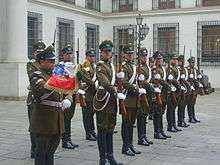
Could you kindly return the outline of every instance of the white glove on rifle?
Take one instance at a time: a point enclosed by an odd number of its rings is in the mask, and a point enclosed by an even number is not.
[[[176,87],[172,86],[171,87],[171,91],[174,92],[176,91]]]
[[[71,104],[70,100],[66,99],[65,98],[62,102],[62,109],[64,109],[62,110],[67,109],[71,107]]]
[[[122,79],[124,79],[125,75],[125,73],[124,72],[120,72],[116,74],[117,78]]]
[[[181,86],[181,90],[185,91],[187,89],[183,86]]]
[[[77,94],[84,95],[85,95],[85,91],[81,89],[80,88],[77,92]]]
[[[138,78],[139,81],[144,81],[145,80],[145,76],[142,74],[140,74]]]
[[[202,79],[202,75],[200,73],[197,77],[198,79]]]
[[[196,89],[192,86],[190,86],[190,89],[193,91]]]
[[[121,100],[125,100],[126,99],[126,95],[125,95],[122,93],[118,93],[117,96],[118,99]]]
[[[202,88],[203,88],[203,86],[200,82],[199,84],[199,87]]]
[[[154,92],[157,93],[161,93],[161,89],[159,88],[154,88]]]
[[[142,95],[142,94],[146,94],[146,90],[143,88],[139,88],[138,91],[139,89],[139,94]]]

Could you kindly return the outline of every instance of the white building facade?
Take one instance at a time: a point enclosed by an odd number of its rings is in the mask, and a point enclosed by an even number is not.
[[[114,53],[118,54],[123,45],[130,43],[136,44],[136,18],[139,13],[144,17],[144,22],[151,28],[146,38],[141,44],[148,49],[151,55],[153,51],[160,50],[163,52],[170,52],[182,54],[185,46],[185,55],[187,59],[189,56],[200,57],[201,67],[204,71],[204,73],[208,74],[212,83],[213,87],[220,88],[220,77],[218,74],[220,70],[220,0],[0,0],[0,7],[0,82],[0,96],[18,98],[26,96],[28,83],[26,72],[26,63],[31,54],[33,43],[42,40],[49,46],[54,40],[54,34],[56,28],[56,53],[58,61],[59,59],[59,52],[61,48],[67,44],[72,44],[75,51],[79,49],[80,59],[81,63],[84,59],[85,51],[90,48],[95,48],[98,52],[98,46],[101,41],[105,39],[112,39],[115,45]],[[134,28],[134,33],[128,33],[128,28]]]

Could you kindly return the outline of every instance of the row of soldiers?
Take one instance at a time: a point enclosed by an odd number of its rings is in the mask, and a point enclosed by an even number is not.
[[[177,56],[173,54],[167,55],[164,64],[163,57],[159,52],[155,52],[152,58],[148,62],[148,53],[146,48],[140,48],[137,61],[133,45],[128,45],[123,48],[123,55],[124,61],[117,69],[112,62],[112,55],[113,43],[108,40],[104,40],[99,47],[101,54],[100,61],[95,63],[97,54],[95,50],[91,49],[86,52],[86,59],[84,63],[77,65],[76,74],[79,84],[78,89],[71,95],[65,95],[60,92],[52,91],[45,88],[45,84],[52,74],[52,71],[55,65],[55,58],[53,46],[47,48],[43,42],[39,42],[35,45],[33,53],[34,60],[27,62],[27,70],[30,83],[28,99],[27,103],[30,122],[30,133],[32,146],[31,151],[31,156],[35,158],[35,165],[52,165],[53,161],[54,153],[59,145],[60,137],[62,137],[62,148],[73,149],[79,146],[71,142],[71,120],[74,114],[76,103],[76,98],[79,98],[82,109],[83,122],[87,140],[97,141],[99,151],[100,165],[122,165],[115,160],[113,153],[113,137],[118,110],[122,117],[121,134],[123,142],[122,153],[129,156],[134,156],[142,153],[133,146],[133,131],[135,122],[137,121],[138,143],[140,145],[148,146],[154,144],[151,140],[147,138],[146,127],[146,121],[148,116],[153,119],[154,131],[154,138],[164,140],[172,137],[165,134],[163,127],[163,115],[166,111],[167,125],[167,131],[172,132],[177,132],[182,130],[177,127],[187,127],[190,125],[185,122],[185,110],[187,105],[188,114],[190,123],[194,123],[201,122],[195,118],[195,105],[198,94],[203,95],[208,90],[204,85],[202,80],[203,76],[195,67],[195,57],[188,58],[189,66],[185,67],[184,61],[184,56]],[[63,63],[67,62],[71,62],[74,54],[72,46],[68,45],[62,50]],[[96,113],[96,121],[97,133],[96,135],[94,120],[94,113]],[[176,109],[178,106],[178,124],[176,124]]]

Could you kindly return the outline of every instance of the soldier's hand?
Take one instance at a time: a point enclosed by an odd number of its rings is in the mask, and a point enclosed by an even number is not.
[[[71,107],[71,103],[70,100],[66,99],[65,98],[62,102],[62,110],[63,110],[67,109]]]

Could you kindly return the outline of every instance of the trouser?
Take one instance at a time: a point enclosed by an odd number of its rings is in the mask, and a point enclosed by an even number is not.
[[[35,140],[35,136],[33,132],[30,132],[30,136],[31,146],[31,154],[34,154],[36,146]],[[32,117],[33,105],[31,104],[29,105],[27,105],[28,113],[29,124],[30,126],[31,115]]]
[[[70,141],[71,141],[71,119],[72,119],[75,112],[75,108],[76,104],[74,99],[73,101],[74,101],[70,108],[69,109],[65,111],[64,116],[64,121],[65,131],[62,136],[62,142],[64,143]]]
[[[121,134],[123,142],[123,148],[128,148],[133,145],[133,126],[137,117],[137,108],[132,108],[126,107],[127,114],[122,116],[122,117]]]
[[[172,102],[171,102],[167,104],[167,111],[166,115],[168,126],[169,128],[173,126],[174,125],[176,125],[176,121],[175,112],[176,107],[172,105]]]
[[[153,115],[154,119],[153,117],[154,132],[155,134],[162,133],[163,131],[163,112],[160,111],[162,111],[160,107],[155,104],[153,107],[154,109],[154,117]]]
[[[98,145],[99,153],[100,160],[103,160],[108,158],[113,157],[113,131],[110,131],[98,129],[97,140]]]
[[[137,125],[138,139],[140,140],[146,137],[146,122],[147,116],[142,115],[138,115],[137,118]]]
[[[35,165],[53,165],[54,163],[54,154],[59,144],[60,140],[60,135],[52,135],[36,134],[36,142],[35,159]]]
[[[189,120],[195,119],[195,104],[191,104],[191,103],[187,105],[188,114],[189,118]]]
[[[178,108],[178,123],[180,123],[184,122],[185,118],[185,109],[186,105],[179,105]]]
[[[94,122],[94,113],[92,103],[86,103],[87,106],[83,107],[82,109],[83,123],[86,134],[86,135],[89,134],[94,133],[95,129]]]

